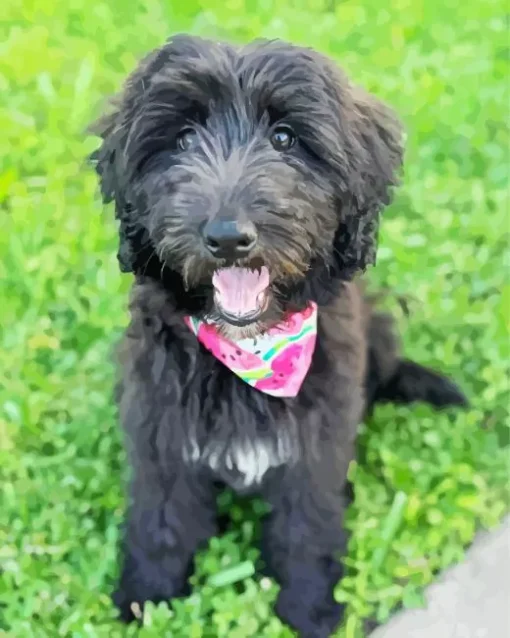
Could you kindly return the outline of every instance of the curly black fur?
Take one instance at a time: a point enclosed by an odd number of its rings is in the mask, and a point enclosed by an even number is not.
[[[105,202],[114,201],[120,228],[119,260],[122,270],[135,273],[130,323],[121,350],[120,416],[126,432],[133,472],[123,549],[124,560],[120,582],[114,598],[124,620],[133,620],[133,603],[167,600],[186,594],[196,548],[217,532],[216,495],[222,485],[263,495],[272,507],[261,539],[263,558],[281,586],[275,611],[304,637],[327,637],[342,618],[342,606],[333,599],[333,588],[343,575],[338,555],[345,551],[346,537],[341,525],[346,502],[344,491],[358,423],[376,400],[427,400],[437,405],[464,402],[463,394],[441,377],[399,358],[397,343],[387,319],[373,312],[352,277],[374,261],[379,212],[389,203],[402,161],[401,128],[389,109],[351,84],[331,62],[316,52],[277,41],[260,41],[243,48],[179,35],[145,58],[128,80],[112,111],[93,128],[104,141],[94,157]],[[318,340],[312,366],[297,399],[273,398],[244,384],[200,345],[182,321],[185,314],[202,315],[212,310],[211,277],[218,264],[200,242],[200,225],[215,216],[250,220],[256,225],[260,240],[246,265],[267,265],[272,274],[270,309],[256,328],[262,330],[288,310],[302,308],[312,300],[319,304]],[[278,152],[267,142],[270,131],[281,121],[293,127],[298,141],[287,153]],[[194,149],[180,152],[176,140],[180,130],[192,125],[199,141]]]

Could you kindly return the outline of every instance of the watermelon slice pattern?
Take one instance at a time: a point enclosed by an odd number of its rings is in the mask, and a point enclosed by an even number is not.
[[[244,339],[237,342],[232,342],[221,335],[214,324],[191,317],[185,317],[186,324],[206,349],[244,381],[258,390],[274,396],[285,397],[296,397],[310,367],[316,342],[317,324],[317,305],[312,303],[305,311],[293,313],[278,325],[256,339]]]

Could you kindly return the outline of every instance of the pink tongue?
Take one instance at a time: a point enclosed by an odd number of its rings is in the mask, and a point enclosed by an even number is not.
[[[216,300],[224,311],[239,316],[247,315],[257,311],[263,303],[263,299],[259,300],[258,297],[266,290],[269,285],[269,273],[267,268],[263,267],[260,271],[256,271],[244,268],[233,267],[219,270],[215,272],[212,281],[214,287],[216,292]]]

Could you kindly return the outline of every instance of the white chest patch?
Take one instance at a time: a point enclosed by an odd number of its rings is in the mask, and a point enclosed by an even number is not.
[[[297,456],[296,446],[292,445],[288,437],[280,436],[276,443],[260,439],[253,441],[242,441],[233,440],[224,446],[218,445],[208,445],[201,451],[196,443],[192,445],[191,454],[186,450],[184,456],[186,461],[203,463],[216,472],[222,465],[229,471],[236,470],[242,475],[244,488],[259,484],[268,470],[292,462]]]

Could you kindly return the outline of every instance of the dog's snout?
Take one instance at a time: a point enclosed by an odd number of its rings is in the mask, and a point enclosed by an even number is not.
[[[235,259],[245,257],[252,251],[256,244],[257,240],[257,234],[254,224],[250,222],[246,222],[218,220],[211,220],[204,225],[202,232],[203,240],[210,253],[216,257],[227,259]]]

